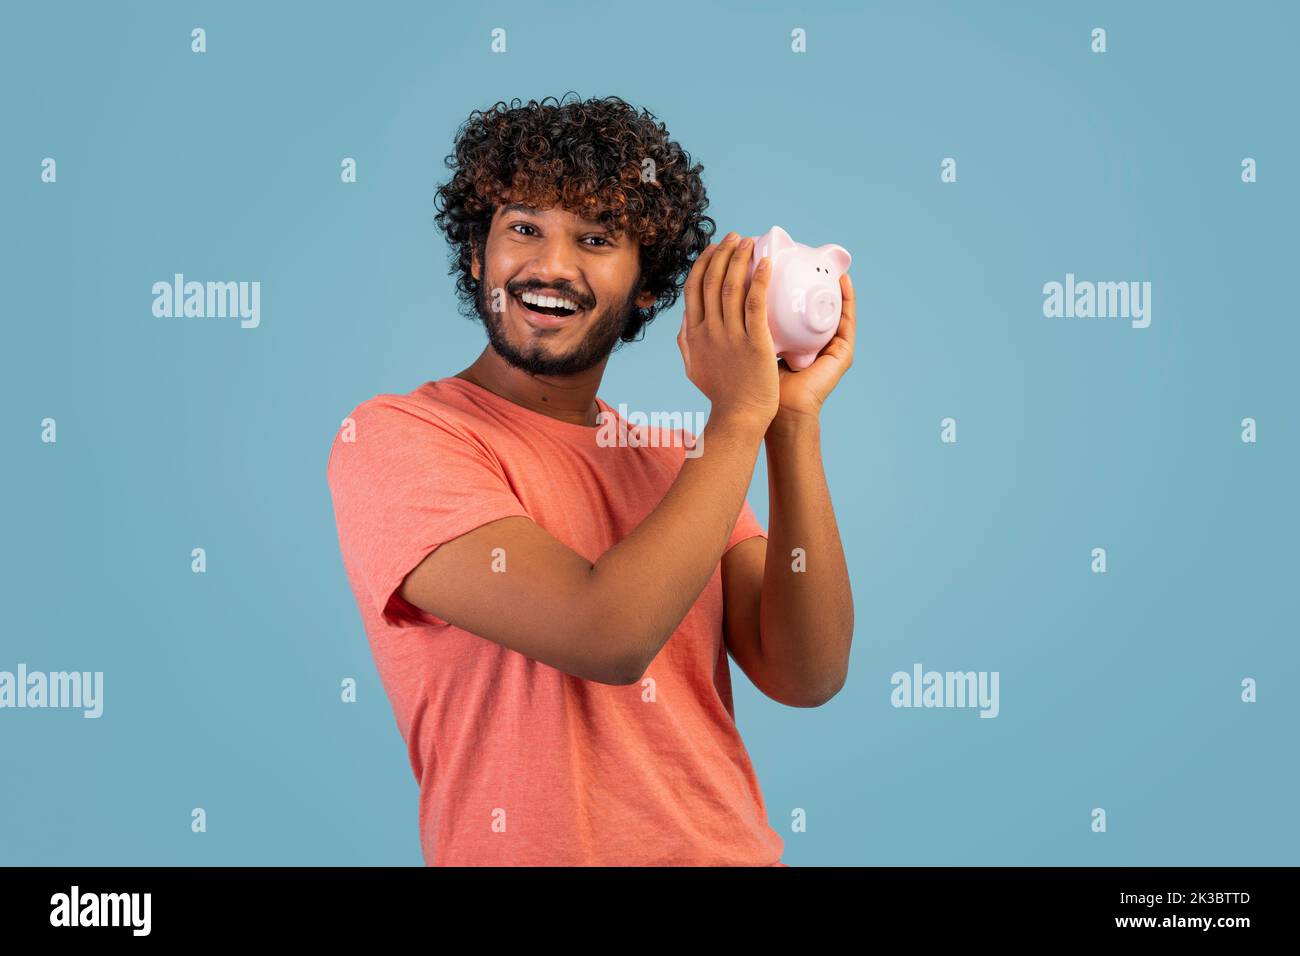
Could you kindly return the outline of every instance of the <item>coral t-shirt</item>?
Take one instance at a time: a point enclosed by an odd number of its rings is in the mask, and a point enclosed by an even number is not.
[[[343,560],[377,666],[419,785],[419,828],[426,865],[486,865],[779,865],[784,841],[769,824],[755,773],[735,724],[728,656],[722,633],[723,607],[720,567],[637,685],[609,685],[578,678],[444,621],[407,603],[396,592],[407,574],[438,546],[495,519],[525,515],[592,563],[631,532],[660,502],[684,462],[690,432],[619,422],[641,442],[597,440],[601,429],[553,419],[459,378],[447,377],[402,395],[380,394],[356,407],[334,441],[327,467]],[[765,533],[746,500],[726,547]],[[597,398],[601,411],[617,416],[616,410]]]

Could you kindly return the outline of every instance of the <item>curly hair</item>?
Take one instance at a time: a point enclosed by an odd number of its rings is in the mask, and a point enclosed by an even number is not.
[[[543,209],[556,206],[596,222],[618,235],[627,234],[639,243],[642,288],[657,297],[651,307],[635,309],[620,336],[622,342],[633,342],[656,314],[676,303],[693,260],[706,248],[716,229],[715,221],[703,213],[709,202],[700,176],[702,171],[650,112],[636,109],[617,96],[563,102],[573,91],[558,99],[500,102],[485,111],[474,110],[457,133],[454,153],[444,159],[454,176],[437,190],[435,223],[444,231],[451,246],[450,263],[462,312],[473,319],[480,284],[471,273],[472,252],[484,249],[494,211],[512,201]]]

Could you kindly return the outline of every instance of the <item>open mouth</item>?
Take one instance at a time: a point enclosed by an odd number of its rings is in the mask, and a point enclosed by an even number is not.
[[[552,307],[524,303],[527,308],[540,314],[559,317],[563,317],[575,314],[576,310],[560,306]]]
[[[513,297],[521,308],[534,317],[543,320],[543,324],[550,325],[558,324],[582,310],[575,301],[569,299],[526,292]]]

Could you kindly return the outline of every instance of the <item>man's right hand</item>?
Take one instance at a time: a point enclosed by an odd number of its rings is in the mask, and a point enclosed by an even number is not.
[[[697,259],[686,282],[683,324],[677,338],[690,379],[712,403],[712,416],[739,419],[764,432],[779,410],[779,369],[766,314],[767,292],[771,273],[770,262],[764,259],[754,276],[747,296],[745,290],[749,263],[753,252],[753,239],[741,239],[733,231],[719,244],[711,244]]]

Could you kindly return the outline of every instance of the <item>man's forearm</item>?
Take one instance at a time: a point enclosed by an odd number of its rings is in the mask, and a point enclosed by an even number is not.
[[[847,672],[853,628],[853,604],[847,567],[822,464],[820,425],[816,417],[781,415],[770,426],[765,437],[769,487],[769,530],[760,609],[760,647],[765,670],[807,698],[828,699],[843,685]]]
[[[724,412],[711,415],[701,435],[702,455],[687,458],[659,505],[626,537],[599,558],[592,570],[595,594],[610,595],[617,618],[632,643],[631,661],[640,667],[647,666],[671,636],[717,569],[747,493],[765,426]]]

